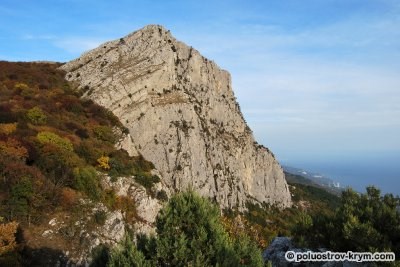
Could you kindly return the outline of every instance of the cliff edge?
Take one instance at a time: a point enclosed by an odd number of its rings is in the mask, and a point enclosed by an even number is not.
[[[256,143],[251,131],[244,120],[231,86],[230,74],[220,68],[213,62],[203,57],[198,51],[175,39],[167,29],[157,25],[149,25],[123,38],[105,43],[60,67],[67,72],[66,79],[75,82],[84,93],[83,97],[89,98],[112,111],[130,131],[131,139],[125,149],[133,153],[139,152],[148,160],[153,162],[171,191],[176,192],[191,188],[203,195],[210,197],[219,203],[222,208],[231,208],[246,209],[246,202],[254,202],[274,204],[281,207],[291,206],[291,198],[282,168],[268,149]]]

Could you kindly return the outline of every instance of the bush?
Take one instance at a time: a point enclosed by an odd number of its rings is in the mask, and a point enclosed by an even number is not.
[[[12,107],[9,103],[0,103],[0,122],[3,123],[13,123],[18,120],[16,114],[11,111]]]
[[[51,144],[63,150],[68,151],[73,151],[73,146],[70,140],[66,138],[61,137],[53,132],[44,131],[38,133],[37,136],[38,141],[43,144]]]
[[[18,90],[25,90],[29,89],[29,86],[28,85],[24,83],[19,82],[15,84],[14,88]]]
[[[52,183],[60,188],[65,185],[71,186],[73,182],[73,169],[80,166],[84,166],[84,161],[80,158],[73,152],[63,150],[51,144],[46,144],[40,147],[38,152],[39,156],[35,163]]]
[[[135,201],[131,198],[126,196],[117,196],[114,203],[113,208],[118,209],[124,212],[124,216],[127,222],[133,222],[137,217],[136,205]]]
[[[101,149],[101,145],[100,141],[91,139],[92,140],[86,139],[88,140],[83,140],[76,149],[76,152],[78,155],[86,160],[88,164],[92,165],[96,165],[97,163],[97,159],[101,157],[104,153]]]
[[[70,188],[66,187],[62,188],[60,197],[59,202],[64,208],[70,208],[76,204],[78,203],[78,197],[79,199],[78,193],[74,190]]]
[[[100,140],[108,142],[112,144],[114,144],[117,140],[117,139],[112,130],[109,126],[98,126],[93,129],[93,132],[96,138]]]
[[[108,264],[107,262],[107,267],[149,267],[154,266],[150,262],[146,260],[142,252],[138,251],[132,240],[129,236],[127,236],[120,245],[112,250],[110,254]]]
[[[16,131],[17,127],[17,123],[0,123],[0,134],[10,135],[11,134]]]
[[[81,191],[85,193],[92,199],[95,200],[100,200],[101,196],[101,190],[97,173],[95,168],[91,166],[88,166],[80,168],[75,168],[73,172],[74,177],[75,181],[74,185],[76,189]]]
[[[167,193],[163,190],[159,191],[158,191],[156,195],[156,198],[161,201],[164,202],[168,201],[168,197]]]
[[[156,183],[160,182],[160,178],[156,175],[151,175],[145,174],[141,173],[143,174],[137,174],[134,179],[135,179],[136,183],[137,182],[143,186],[148,190],[150,190],[153,186]]]
[[[130,176],[135,174],[135,162],[133,158],[129,157],[128,153],[125,151],[120,150],[110,154],[110,165],[111,169],[109,173],[110,177],[126,176]]]
[[[98,167],[104,170],[108,170],[110,169],[109,160],[110,158],[107,156],[101,156],[101,157],[97,159]]]
[[[145,160],[143,156],[141,155],[139,156],[134,158],[135,160],[135,164],[136,164],[135,168],[137,172],[148,172],[155,168],[154,164],[152,162]]]
[[[94,217],[95,222],[99,225],[104,225],[107,219],[107,212],[102,210],[99,210],[95,212]]]
[[[89,266],[92,267],[105,267],[108,262],[109,262],[110,250],[106,245],[102,244],[101,244],[93,248],[91,252],[92,258],[93,259]]]
[[[12,158],[17,159],[26,159],[28,156],[28,150],[17,140],[13,138],[7,138],[6,142],[0,140],[0,153],[2,153]]]
[[[40,125],[41,124],[45,124],[47,120],[47,116],[46,115],[40,107],[35,107],[33,108],[28,110],[26,114],[28,120],[34,124]]]
[[[32,181],[27,177],[22,177],[18,183],[11,187],[10,197],[8,201],[10,212],[13,215],[10,217],[25,217],[30,215],[32,204],[32,197],[34,193]]]
[[[3,223],[0,220],[0,257],[15,250],[17,245],[16,240],[16,235],[18,227],[18,222]],[[0,218],[3,219],[1,216]]]

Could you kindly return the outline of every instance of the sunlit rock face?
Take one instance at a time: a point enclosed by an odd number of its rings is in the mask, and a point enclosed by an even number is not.
[[[191,188],[203,195],[216,200],[222,208],[234,208],[245,209],[247,202],[271,203],[283,207],[291,206],[291,199],[282,169],[269,150],[257,144],[241,113],[233,92],[229,73],[221,69],[213,62],[203,57],[198,51],[175,39],[167,29],[157,25],[149,25],[123,38],[105,43],[61,67],[67,73],[65,78],[76,83],[84,92],[84,96],[111,110],[130,131],[131,140],[127,141],[128,150],[138,152],[148,160],[153,162],[163,178],[163,181],[172,193]]]

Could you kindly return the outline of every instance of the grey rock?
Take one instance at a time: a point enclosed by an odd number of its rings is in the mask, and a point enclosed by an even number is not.
[[[196,50],[177,40],[162,26],[150,25],[123,38],[105,43],[61,67],[67,73],[65,78],[75,83],[85,92],[83,97],[89,98],[112,111],[129,130],[131,137],[120,145],[129,151],[136,151],[155,164],[168,188],[174,193],[191,187],[202,195],[216,200],[223,207],[244,209],[247,201],[253,202],[275,204],[280,207],[287,207],[291,205],[290,193],[281,167],[268,149],[256,144],[253,136],[243,117],[233,92],[229,73],[221,69],[212,61],[205,58]]]
[[[129,156],[134,157],[139,156],[139,154],[135,147],[132,137],[130,134],[124,134],[119,128],[115,127],[114,130],[115,133],[116,131],[117,136],[120,136],[120,139],[117,141],[116,146],[117,149],[123,149],[127,151]]]
[[[292,250],[294,248],[291,239],[287,237],[277,237],[273,239],[273,240],[266,250],[264,250],[263,255],[264,262],[265,261],[271,261],[273,266],[289,266],[290,262],[288,262],[285,258],[285,254],[288,250]]]
[[[137,214],[140,218],[133,226],[137,234],[155,234],[155,228],[154,226],[158,212],[162,208],[163,204],[162,202],[148,194],[145,188],[134,181],[134,177],[119,177],[112,180],[109,176],[104,176],[102,182],[102,187],[105,189],[113,189],[117,196],[123,196],[128,197],[134,201]],[[153,186],[154,191],[157,192],[163,190],[165,191],[167,195],[170,195],[169,191],[167,187],[161,183],[158,183]],[[157,174],[156,170],[153,174]],[[121,240],[122,236],[118,239]]]
[[[48,237],[52,235],[53,233],[53,231],[51,230],[45,230],[42,234],[43,237]]]

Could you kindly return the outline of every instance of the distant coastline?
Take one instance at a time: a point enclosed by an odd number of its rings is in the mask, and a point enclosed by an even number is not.
[[[361,158],[360,157],[350,160],[332,160],[324,162],[322,161],[281,161],[282,165],[288,166],[319,174],[336,182],[339,182],[341,187],[351,187],[355,190],[361,192],[365,192],[366,186],[373,185],[379,188],[384,193],[391,193],[395,195],[400,195],[400,159],[397,157],[382,157],[378,159],[366,158]]]

